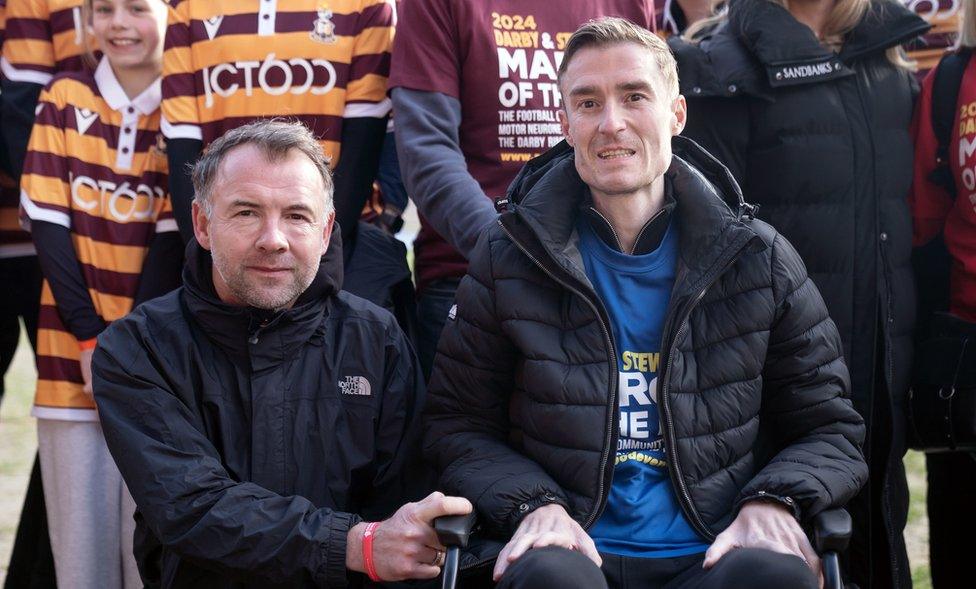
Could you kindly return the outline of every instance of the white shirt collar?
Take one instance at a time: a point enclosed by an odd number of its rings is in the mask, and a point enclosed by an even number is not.
[[[94,73],[95,81],[101,95],[112,109],[116,111],[122,111],[130,106],[135,108],[141,115],[150,115],[159,108],[161,101],[161,77],[157,78],[149,87],[136,97],[130,100],[118,81],[107,58],[103,56]]]

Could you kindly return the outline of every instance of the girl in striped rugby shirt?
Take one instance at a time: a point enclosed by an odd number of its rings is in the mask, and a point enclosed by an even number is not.
[[[86,24],[104,55],[93,72],[58,74],[42,93],[22,175],[21,208],[29,224],[45,277],[38,332],[38,380],[34,411],[38,421],[39,450],[58,585],[103,588],[141,586],[132,553],[133,503],[106,448],[92,398],[90,363],[98,334],[112,321],[128,313],[136,303],[175,287],[179,277],[180,245],[167,194],[167,164],[164,144],[159,133],[162,42],[168,8],[162,0],[86,0]]]

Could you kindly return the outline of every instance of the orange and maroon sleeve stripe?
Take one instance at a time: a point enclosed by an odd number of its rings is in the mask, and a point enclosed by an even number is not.
[[[162,131],[167,138],[174,139],[180,138],[201,140],[200,119],[197,106],[196,73],[193,65],[192,50],[192,38],[190,26],[190,1],[171,1],[164,47],[162,89]]]
[[[8,0],[6,11],[6,25],[2,64],[3,75],[13,82],[28,82],[45,86],[51,79],[55,70],[55,60],[48,3],[44,1],[30,0]]]
[[[359,24],[349,71],[349,81],[346,88],[346,104],[344,116],[348,118],[359,117],[374,117],[381,118],[389,115],[392,106],[387,96],[387,86],[390,70],[390,59],[394,35],[395,9],[392,0],[370,0],[363,5],[359,14]]]
[[[70,196],[68,188],[68,175],[65,160],[64,121],[51,88],[41,93],[36,121],[31,136],[25,161],[24,172],[21,179],[21,206],[28,219],[50,222],[67,227],[71,226],[69,213],[70,207]]]

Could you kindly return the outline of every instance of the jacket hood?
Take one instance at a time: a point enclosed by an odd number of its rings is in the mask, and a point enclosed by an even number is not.
[[[854,74],[849,63],[865,56],[880,53],[925,33],[931,26],[902,4],[885,0],[873,0],[863,18],[847,36],[841,51],[837,53],[822,45],[809,28],[798,21],[782,6],[768,0],[731,0],[727,21],[695,45],[676,37],[668,41],[678,60],[682,93],[692,96],[731,96],[744,93],[770,98],[768,88],[826,81]]]
[[[840,53],[836,54],[819,42],[810,28],[796,20],[784,7],[769,0],[732,0],[729,10],[729,30],[738,36],[747,49],[765,65],[769,66],[818,62],[839,56],[843,62],[862,55],[887,50],[927,31],[931,27],[926,22],[901,4],[887,0],[873,0],[863,18],[846,37]]]
[[[675,211],[679,229],[681,258],[685,265],[692,269],[706,266],[717,253],[716,242],[734,224],[752,234],[739,220],[744,216],[752,216],[756,208],[744,201],[741,191],[728,169],[695,142],[677,135],[672,140],[673,160],[665,176],[672,185],[677,206]],[[531,161],[518,174],[509,189],[508,198],[510,208],[529,225],[541,243],[556,259],[565,260],[564,268],[579,278],[583,277],[581,263],[571,263],[579,257],[574,236],[580,206],[589,198],[589,189],[576,170],[573,149],[564,141]]]
[[[337,227],[332,233],[326,254],[321,257],[318,271],[310,286],[302,293],[291,308],[277,312],[249,307],[240,307],[224,303],[217,294],[212,280],[213,264],[211,254],[194,239],[187,245],[183,274],[184,290],[183,300],[190,314],[203,327],[206,334],[217,345],[232,353],[247,354],[249,341],[256,342],[261,332],[269,330],[284,330],[286,336],[283,340],[288,347],[299,345],[308,339],[318,326],[327,301],[341,289],[343,270],[343,257],[340,233]]]

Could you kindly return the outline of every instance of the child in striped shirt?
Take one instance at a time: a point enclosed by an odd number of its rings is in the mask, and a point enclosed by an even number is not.
[[[180,244],[167,193],[167,161],[160,126],[162,44],[168,8],[162,0],[86,0],[84,18],[103,56],[93,71],[58,74],[42,93],[21,179],[23,216],[30,227],[45,279],[41,297],[37,357],[38,379],[34,411],[38,421],[39,452],[57,580],[60,586],[103,588],[142,586],[132,553],[133,504],[104,442],[92,397],[90,363],[98,334],[111,322],[127,314],[139,302],[165,292],[179,283]]]

